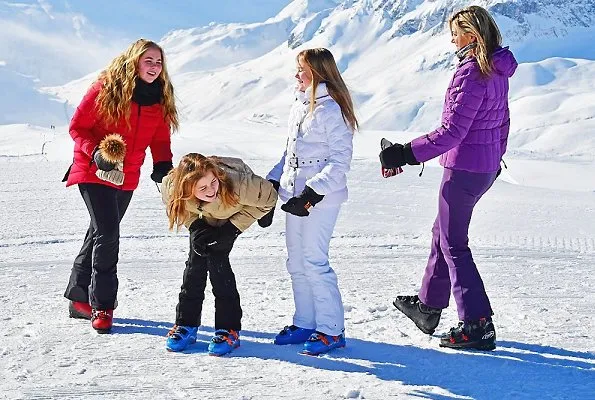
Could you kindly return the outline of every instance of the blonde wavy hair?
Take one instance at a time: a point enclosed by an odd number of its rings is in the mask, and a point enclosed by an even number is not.
[[[172,230],[175,226],[177,230],[188,219],[189,214],[185,206],[186,201],[192,200],[196,200],[200,202],[194,195],[194,190],[197,182],[209,172],[212,172],[215,177],[219,180],[219,189],[217,195],[225,207],[231,207],[237,204],[238,200],[234,190],[233,182],[221,167],[220,159],[214,156],[206,157],[204,155],[196,153],[189,153],[181,159],[178,166],[170,171],[168,175],[172,189],[167,203],[166,210],[169,221],[169,229]]]
[[[178,113],[175,105],[174,90],[167,70],[164,51],[159,45],[152,41],[144,39],[139,39],[133,43],[122,53],[113,59],[109,65],[100,73],[98,78],[103,84],[96,100],[96,104],[100,115],[104,118],[107,124],[114,124],[123,117],[130,128],[130,106],[135,85],[135,80],[138,75],[138,63],[143,54],[150,48],[160,50],[162,61],[162,70],[157,79],[161,84],[163,93],[161,103],[163,109],[164,117],[174,132],[179,126]]]
[[[337,102],[340,107],[343,118],[350,126],[353,131],[359,129],[359,124],[355,114],[353,103],[348,89],[338,69],[334,58],[331,52],[325,48],[304,49],[297,55],[296,60],[305,64],[312,70],[312,90],[310,102],[311,112],[314,110],[316,95],[316,89],[319,83],[325,82],[329,95]]]
[[[478,6],[471,6],[462,9],[451,16],[449,20],[449,28],[453,31],[453,25],[458,27],[461,32],[467,33],[473,35],[477,40],[477,46],[474,50],[474,54],[483,76],[489,76],[493,69],[491,60],[494,52],[502,43],[502,37],[496,22],[486,9]]]

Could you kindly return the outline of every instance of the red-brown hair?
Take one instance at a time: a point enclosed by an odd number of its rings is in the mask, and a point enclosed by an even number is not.
[[[168,175],[172,186],[172,192],[169,197],[166,209],[169,221],[169,229],[178,228],[188,219],[189,215],[186,209],[186,201],[193,200],[197,200],[194,194],[194,190],[197,182],[209,172],[212,172],[215,177],[219,180],[219,188],[217,196],[221,201],[224,206],[233,206],[237,204],[237,197],[234,192],[233,183],[221,167],[219,159],[215,156],[205,157],[204,155],[196,153],[189,153],[182,158],[178,166],[170,171]]]

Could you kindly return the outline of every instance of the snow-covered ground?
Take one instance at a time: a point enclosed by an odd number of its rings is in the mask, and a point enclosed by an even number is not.
[[[441,171],[435,161],[428,162],[421,178],[417,166],[390,180],[380,177],[377,153],[381,136],[402,143],[438,124],[443,95],[454,65],[448,29],[440,26],[444,14],[470,3],[466,0],[348,0],[225,0],[214,3],[198,0],[182,7],[174,2],[145,1],[142,8],[131,3],[21,1],[0,1],[0,69],[5,96],[0,96],[0,322],[0,399],[134,399],[138,398],[261,399],[419,398],[442,399],[595,399],[595,325],[591,314],[595,306],[595,144],[594,15],[589,0],[506,1],[480,0],[494,12],[505,39],[521,63],[511,82],[510,103],[512,120],[507,165],[500,178],[478,205],[471,226],[471,245],[494,309],[499,347],[488,353],[450,351],[438,348],[439,337],[424,335],[390,304],[396,295],[416,293],[426,263]],[[173,138],[175,161],[189,151],[242,157],[262,175],[277,161],[285,143],[284,121],[290,103],[295,54],[304,47],[330,47],[353,95],[364,131],[356,135],[349,201],[343,208],[331,245],[331,261],[338,274],[345,306],[347,347],[317,359],[296,354],[301,346],[274,347],[272,336],[292,320],[293,302],[289,277],[285,269],[284,216],[280,209],[272,226],[265,230],[255,225],[240,237],[231,256],[244,310],[242,346],[224,358],[207,357],[206,347],[213,330],[213,298],[208,294],[198,343],[183,354],[165,352],[165,335],[172,325],[187,252],[187,232],[170,233],[158,191],[149,177],[150,159],[144,164],[141,182],[122,225],[119,303],[112,335],[97,335],[86,321],[69,319],[63,291],[89,221],[77,188],[65,188],[60,181],[72,158],[72,142],[64,125],[100,68],[139,35],[160,41],[165,48],[181,114],[182,131]],[[458,322],[454,306],[446,310],[438,330],[445,331]]]
[[[562,160],[512,150],[506,171],[477,206],[471,228],[470,243],[494,308],[498,348],[490,353],[449,351],[438,347],[438,336],[425,336],[390,304],[396,295],[416,293],[427,258],[441,170],[430,162],[420,179],[417,167],[408,167],[405,173],[387,180],[380,177],[376,149],[381,135],[403,142],[413,134],[394,132],[362,132],[356,136],[354,161],[350,175],[350,200],[343,208],[331,245],[331,262],[337,272],[345,306],[347,347],[318,358],[298,355],[299,346],[273,346],[272,336],[292,319],[293,304],[290,281],[284,265],[284,214],[279,208],[271,228],[252,227],[239,238],[231,256],[244,309],[242,346],[225,358],[209,357],[205,350],[213,328],[213,299],[208,287],[199,342],[183,354],[165,351],[165,335],[172,324],[187,251],[187,232],[168,233],[164,209],[154,183],[149,179],[150,159],[145,163],[141,184],[122,223],[119,271],[120,287],[113,334],[97,335],[87,321],[68,319],[67,302],[62,296],[74,257],[77,253],[90,220],[76,187],[66,189],[60,181],[72,155],[72,143],[68,135],[19,126],[4,126],[0,132],[0,226],[0,295],[2,330],[0,337],[0,399],[148,398],[253,399],[428,398],[432,399],[595,398],[595,344],[592,311],[595,306],[593,267],[595,260],[595,164],[591,161]],[[187,125],[174,138],[175,160],[190,151],[243,157],[257,172],[266,173],[284,147],[284,129],[268,125],[211,123]],[[458,321],[453,303],[444,314],[438,330],[445,331]]]

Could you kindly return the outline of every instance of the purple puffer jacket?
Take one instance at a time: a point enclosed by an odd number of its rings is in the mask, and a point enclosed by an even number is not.
[[[506,150],[510,122],[508,102],[509,79],[514,73],[518,64],[509,48],[498,48],[494,53],[492,58],[494,70],[488,78],[481,77],[479,66],[474,57],[467,58],[459,64],[447,90],[442,116],[442,126],[431,133],[414,139],[411,143],[413,153],[418,162],[424,162],[440,155],[440,164],[446,168],[484,173],[497,171],[502,157]]]

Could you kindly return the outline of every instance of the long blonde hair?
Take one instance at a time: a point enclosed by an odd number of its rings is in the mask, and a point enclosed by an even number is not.
[[[491,61],[492,56],[497,47],[501,46],[502,40],[501,34],[495,21],[486,9],[478,6],[471,6],[463,9],[452,15],[449,20],[449,26],[452,32],[453,24],[457,26],[462,32],[471,34],[477,38],[477,46],[475,49],[475,57],[479,65],[482,75],[489,76],[493,69]]]
[[[130,106],[135,85],[135,80],[138,75],[138,61],[148,49],[156,49],[160,51],[162,60],[162,70],[157,79],[162,85],[162,98],[161,102],[165,119],[169,124],[171,129],[175,131],[179,126],[178,113],[175,105],[174,90],[167,70],[164,51],[159,45],[152,41],[144,39],[139,39],[133,43],[122,53],[113,59],[109,65],[100,73],[98,78],[103,84],[96,100],[96,104],[100,115],[104,118],[107,124],[115,124],[123,117],[130,128]]]
[[[178,166],[170,171],[168,175],[173,189],[169,197],[166,210],[169,221],[169,229],[172,230],[175,226],[177,230],[188,218],[189,214],[185,206],[186,201],[193,200],[200,202],[195,196],[193,192],[197,182],[209,172],[212,172],[215,177],[219,180],[219,188],[217,196],[225,207],[231,207],[237,204],[238,200],[234,190],[233,182],[221,167],[221,162],[216,156],[205,157],[204,155],[196,153],[190,153],[181,158]]]
[[[340,107],[343,118],[350,126],[353,131],[357,130],[359,126],[355,113],[353,103],[348,89],[338,69],[332,53],[326,48],[303,49],[297,56],[296,61],[305,63],[312,71],[312,90],[310,102],[311,106],[311,113],[314,110],[316,97],[316,89],[319,83],[323,82],[326,84],[329,95],[335,100]]]

